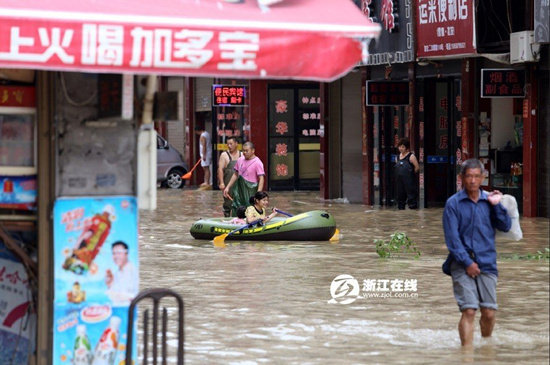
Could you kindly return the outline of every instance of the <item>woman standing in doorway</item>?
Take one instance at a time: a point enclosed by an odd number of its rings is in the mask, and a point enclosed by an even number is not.
[[[418,161],[414,154],[410,150],[410,143],[408,138],[401,138],[398,143],[398,149],[400,153],[397,160],[396,169],[397,191],[398,209],[403,210],[407,202],[410,209],[418,209],[417,197],[416,174],[419,170],[419,166]]]

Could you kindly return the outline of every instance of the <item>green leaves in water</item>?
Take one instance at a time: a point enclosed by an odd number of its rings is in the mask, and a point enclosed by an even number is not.
[[[386,241],[382,239],[377,239],[373,241],[376,247],[376,251],[381,258],[389,258],[398,254],[413,254],[414,259],[418,259],[421,255],[421,253],[414,242],[403,232],[395,232],[390,236],[390,240]]]
[[[535,253],[521,254],[511,254],[501,255],[500,259],[507,260],[539,260],[537,261],[544,260],[550,260],[550,248],[545,248],[543,252],[539,250]]]

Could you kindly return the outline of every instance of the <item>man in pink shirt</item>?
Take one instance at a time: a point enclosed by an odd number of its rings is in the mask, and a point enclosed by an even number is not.
[[[249,205],[249,199],[258,191],[262,191],[264,186],[265,174],[263,163],[255,154],[255,148],[251,141],[243,144],[242,152],[243,156],[238,159],[234,169],[235,170],[229,182],[226,186],[223,192],[223,196],[232,200],[231,216],[236,216],[236,212],[239,206],[245,206]]]

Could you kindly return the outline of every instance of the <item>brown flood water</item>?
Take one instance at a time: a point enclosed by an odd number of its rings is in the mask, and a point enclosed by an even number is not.
[[[450,278],[440,271],[446,254],[441,222],[442,209],[426,209],[417,211],[385,209],[320,200],[317,192],[270,193],[271,204],[294,214],[315,209],[327,210],[335,216],[342,237],[338,243],[320,242],[228,242],[225,248],[214,247],[211,241],[193,239],[189,233],[190,225],[200,217],[220,216],[222,199],[220,191],[158,190],[158,210],[140,212],[140,271],[141,289],[157,287],[170,288],[181,294],[185,302],[185,363],[193,364],[408,364],[477,362],[486,364],[515,363],[549,364],[549,261],[510,259],[515,254],[532,254],[549,246],[549,219],[521,218],[524,240],[498,242],[499,272],[497,323],[491,340],[482,339],[476,319],[475,348],[470,353],[461,350],[457,327],[460,314],[453,296]],[[358,298],[350,304],[328,303],[331,298],[330,286],[334,278],[343,274],[352,275],[363,288],[363,280],[416,280],[416,291],[409,290],[410,297]],[[405,231],[423,253],[418,261],[408,257],[379,259],[372,240],[379,238],[387,239],[395,231]],[[172,350],[176,344],[172,333],[167,343]]]

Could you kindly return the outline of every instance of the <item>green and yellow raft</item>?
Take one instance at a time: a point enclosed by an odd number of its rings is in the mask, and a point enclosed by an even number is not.
[[[227,240],[255,240],[294,241],[324,241],[329,240],[334,234],[336,230],[335,220],[331,214],[325,211],[316,210],[310,211],[286,218],[280,217],[275,217],[263,226],[255,226],[235,232],[225,238]],[[230,220],[227,218],[208,218],[196,221],[192,226],[190,230],[191,235],[196,239],[213,239],[217,236],[224,234],[229,233],[242,226],[223,222]]]

